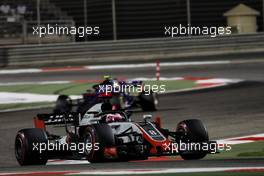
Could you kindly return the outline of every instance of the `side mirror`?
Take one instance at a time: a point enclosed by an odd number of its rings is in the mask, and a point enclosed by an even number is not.
[[[149,114],[147,115],[143,115],[143,118],[145,122],[149,121],[152,117],[153,116]]]

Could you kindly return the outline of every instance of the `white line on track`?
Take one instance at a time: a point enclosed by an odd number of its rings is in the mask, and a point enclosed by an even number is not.
[[[93,70],[112,69],[121,69],[121,68],[125,69],[129,68],[133,69],[138,68],[143,68],[156,67],[156,63],[145,63],[141,64],[123,64],[103,65],[96,65],[84,66],[78,69],[79,70]],[[31,73],[52,72],[56,72],[63,71],[61,72],[70,71],[75,71],[68,67],[64,67],[66,68],[48,69],[37,68],[19,69],[14,69],[0,70],[0,74],[12,74]],[[219,61],[199,61],[179,62],[161,62],[160,65],[161,66],[169,67],[174,66],[172,67],[179,66],[183,66],[202,65],[212,65],[225,64],[229,64],[232,62],[227,60],[226,60],[223,60]]]
[[[22,85],[32,85],[30,84],[39,85],[56,84],[65,84],[72,83],[72,81],[34,81],[30,82],[14,82],[0,83],[0,86],[7,86]]]
[[[218,84],[222,84],[233,83],[237,83],[243,81],[240,79],[233,79],[217,78],[211,78],[213,79],[208,78],[210,79],[206,79],[198,80],[195,82],[198,84],[211,84],[209,83]]]
[[[151,169],[153,168],[147,169],[111,169],[95,170],[73,171],[46,171],[28,172],[24,171],[16,172],[10,172],[0,173],[0,175],[56,175],[56,173],[60,175],[132,175],[153,174],[160,174],[181,173],[191,173],[212,172],[235,172],[233,173],[242,172],[253,172],[253,173],[258,171],[263,173],[264,167],[213,167],[211,168],[182,168],[162,169]]]
[[[238,144],[248,143],[255,142],[254,138],[260,138],[258,137],[262,138],[264,137],[264,133],[260,133],[262,134],[257,134],[244,136],[231,138],[217,140],[218,143],[222,143],[229,144],[233,145]],[[248,140],[240,140],[242,139],[246,139],[244,138],[248,138]]]
[[[58,95],[54,95],[50,94],[51,95],[42,94],[28,93],[24,93],[6,92],[0,92],[0,104],[5,104],[28,103],[45,102],[55,102],[58,97]],[[72,99],[76,99],[82,97],[80,96],[72,95],[70,96]]]
[[[143,64],[123,64],[109,65],[105,65],[99,66],[101,65],[93,66],[86,66],[84,67],[90,70],[106,69],[110,69],[127,68],[141,68],[156,67],[156,63],[145,63]],[[232,62],[227,60],[223,60],[221,61],[199,61],[191,62],[193,61],[187,62],[162,62],[161,61],[160,66],[164,66],[168,67],[173,66],[183,66],[200,65],[207,65],[224,64],[228,64]]]
[[[38,73],[42,72],[42,69],[39,69],[29,68],[27,69],[16,69],[4,70],[0,70],[0,74],[13,74],[28,73]]]
[[[183,168],[163,169],[147,169],[139,170],[135,169],[131,170],[116,170],[96,171],[85,171],[75,174],[78,175],[117,175],[144,174],[160,174],[179,173],[188,173],[207,172],[212,172],[231,171],[229,172],[235,171],[233,172],[239,171],[256,170],[260,170],[264,169],[264,167],[216,167],[212,168]]]
[[[49,160],[47,164],[48,165],[63,165],[61,164],[66,165],[81,164],[91,164],[86,160]]]

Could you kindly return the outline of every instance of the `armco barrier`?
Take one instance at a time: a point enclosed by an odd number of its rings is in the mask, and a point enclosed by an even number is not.
[[[8,65],[12,66],[54,64],[71,64],[75,62],[89,64],[94,63],[92,64],[107,62],[133,61],[157,59],[178,58],[192,56],[217,55],[239,53],[264,52],[264,33],[257,33],[259,34],[243,35],[237,35],[217,37],[213,38],[204,36],[192,37],[165,38],[145,39],[123,40],[115,41],[72,43],[56,44],[34,45],[25,45],[5,47],[0,50],[6,50],[2,52],[6,58],[1,60],[8,60]]]

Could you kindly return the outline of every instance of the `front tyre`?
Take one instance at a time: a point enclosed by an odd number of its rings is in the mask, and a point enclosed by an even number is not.
[[[209,138],[208,133],[204,125],[201,120],[195,119],[191,119],[189,120],[185,120],[179,123],[177,127],[176,131],[181,133],[183,134],[181,137],[181,142],[190,143],[205,143],[209,142]],[[186,160],[194,160],[201,159],[205,157],[207,153],[208,152],[200,150],[198,151],[179,151],[181,157]]]
[[[95,124],[90,126],[89,127],[88,125],[84,131],[83,136],[84,142],[86,146],[91,146],[91,148],[89,149],[85,149],[85,152],[87,160],[92,163],[100,162],[104,162],[107,159],[104,154],[104,151],[106,147],[110,147],[115,146],[115,139],[110,126],[106,124]]]
[[[41,152],[40,153],[39,146],[40,145],[46,145],[47,148],[48,139],[46,133],[43,129],[33,128],[31,129],[24,129],[19,131],[15,139],[15,155],[18,162],[21,166],[30,165],[44,165],[47,163],[48,157],[47,152],[46,150]],[[34,146],[38,145],[38,148],[34,147]]]

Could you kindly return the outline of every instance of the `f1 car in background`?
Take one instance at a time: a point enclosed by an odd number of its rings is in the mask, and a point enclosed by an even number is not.
[[[159,104],[157,93],[155,93],[151,90],[147,90],[143,88],[141,89],[145,91],[138,92],[132,95],[127,89],[130,88],[144,87],[143,81],[130,81],[132,82],[119,81],[115,79],[111,79],[110,77],[105,77],[105,80],[101,83],[93,86],[93,90],[89,90],[83,94],[81,99],[74,100],[70,99],[70,97],[66,95],[59,95],[58,99],[57,99],[55,108],[54,109],[54,113],[68,113],[72,111],[83,114],[91,107],[96,103],[105,102],[110,102],[115,110],[125,109],[129,109],[137,107],[141,107],[143,111],[153,111],[157,110],[158,102]]]
[[[131,112],[125,111],[112,110],[112,105],[108,103],[99,103],[90,108],[83,116],[74,113],[64,114],[39,114],[34,118],[35,128],[23,129],[18,132],[15,141],[15,155],[17,160],[20,165],[45,165],[49,159],[85,159],[91,162],[124,161],[135,160],[144,160],[151,156],[160,156],[179,155],[184,159],[200,159],[206,156],[210,151],[201,150],[197,151],[187,150],[180,150],[172,152],[171,148],[172,144],[179,143],[183,141],[188,142],[193,142],[206,144],[210,143],[207,131],[205,127],[201,121],[196,119],[185,120],[175,125],[176,131],[171,131],[161,127],[160,121],[152,121],[149,115],[144,115],[144,120],[137,122],[130,120]],[[47,128],[54,126],[61,126],[65,128],[66,135],[60,135],[52,134]],[[67,148],[62,150],[55,146],[65,145],[90,146],[83,148],[82,152],[80,148]],[[43,146],[53,145],[52,150],[48,150],[48,147]],[[38,151],[42,145],[42,152]]]

